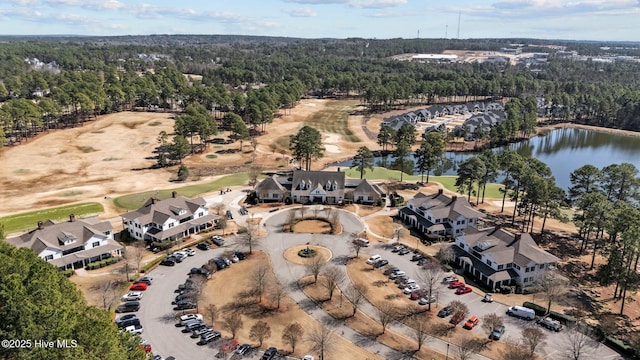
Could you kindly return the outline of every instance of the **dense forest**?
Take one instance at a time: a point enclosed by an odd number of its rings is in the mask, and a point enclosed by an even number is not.
[[[523,51],[540,51],[549,41],[514,39],[495,40],[489,39],[463,40],[441,39],[311,39],[235,36],[158,35],[154,36],[87,37],[0,37],[0,123],[4,135],[0,139],[9,145],[48,128],[73,126],[95,115],[136,108],[182,111],[195,102],[211,110],[236,114],[255,131],[269,123],[278,109],[289,108],[304,96],[339,97],[357,97],[372,111],[385,111],[399,105],[429,104],[449,97],[545,97],[549,120],[579,122],[592,125],[640,131],[640,62],[613,62],[575,61],[553,56],[555,50],[543,48],[550,53],[548,62],[534,71],[526,67],[485,63],[426,64],[393,60],[390,56],[405,53],[439,53],[445,50],[498,50],[515,42],[524,44]],[[618,55],[638,55],[637,48],[630,45],[564,41],[554,43],[585,54],[607,55],[613,47]],[[200,75],[187,79],[183,74]]]

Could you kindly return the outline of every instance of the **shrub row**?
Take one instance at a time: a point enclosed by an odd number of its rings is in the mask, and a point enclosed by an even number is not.
[[[141,269],[141,273],[145,273],[157,265],[166,258],[166,255],[165,255],[157,258],[148,263]]]
[[[72,276],[74,273],[74,269],[65,269],[67,270],[62,270],[61,273],[64,276],[68,278]]]
[[[627,344],[623,341],[619,339],[612,336],[608,336],[605,338],[605,342],[612,347],[622,353],[626,355],[636,355],[637,350],[633,348],[633,346]],[[637,354],[640,355],[640,353]]]
[[[103,260],[90,263],[86,266],[86,270],[93,270],[97,269],[116,263],[121,260],[121,257],[111,257]]]
[[[523,305],[523,307],[529,308],[535,311],[536,315],[541,316],[545,314],[547,309],[544,307],[534,303],[530,302],[524,302]]]
[[[561,322],[561,323],[565,325],[570,324],[574,324],[577,322],[576,321],[575,317],[568,315],[559,313],[554,311],[550,311],[549,316],[550,317]]]

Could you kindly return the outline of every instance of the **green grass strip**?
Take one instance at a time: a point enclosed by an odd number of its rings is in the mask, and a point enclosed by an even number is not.
[[[91,215],[96,215],[105,211],[101,203],[90,202],[63,206],[28,212],[8,216],[0,218],[0,223],[4,225],[5,231],[8,233],[37,228],[38,221],[43,221],[51,220],[58,221],[68,219],[70,214],[74,214],[78,217],[85,217]]]
[[[191,198],[201,194],[233,186],[243,185],[247,183],[249,179],[248,173],[244,172],[222,177],[212,182],[201,184],[191,185],[178,188],[162,190],[154,190],[126,195],[118,197],[113,200],[115,205],[119,208],[129,211],[139,209],[150,197],[154,197],[163,200],[171,197],[172,192],[175,191],[180,195]]]

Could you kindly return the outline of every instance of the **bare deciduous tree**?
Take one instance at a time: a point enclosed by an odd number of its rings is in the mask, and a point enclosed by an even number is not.
[[[485,315],[482,317],[482,327],[490,338],[493,340],[492,334],[497,326],[501,326],[505,325],[501,317],[494,313],[490,313]]]
[[[206,276],[202,275],[193,275],[191,278],[193,282],[195,291],[195,297],[194,297],[196,304],[196,311],[198,307],[204,296],[204,294],[203,290],[207,280]]]
[[[225,230],[227,226],[227,219],[225,216],[221,216],[223,217],[218,218],[216,222],[216,226],[217,228],[222,230],[222,234],[224,237],[225,233]]]
[[[420,351],[423,345],[426,341],[428,337],[428,333],[429,329],[428,323],[429,319],[423,315],[416,315],[410,319],[409,325],[413,330],[413,336],[416,341],[418,346],[416,351]]]
[[[365,247],[363,243],[359,241],[355,241],[353,238],[350,244],[350,248],[355,252],[355,257],[357,258],[359,257],[359,253],[363,247]]]
[[[249,254],[252,254],[253,248],[257,246],[256,240],[258,236],[258,223],[251,217],[246,223],[246,233],[242,236],[237,237],[237,245],[244,247],[249,249]]]
[[[451,245],[450,244],[446,244],[441,246],[435,256],[441,263],[446,264],[447,264],[454,260],[455,254]]]
[[[251,327],[250,331],[249,338],[253,340],[259,341],[259,347],[263,346],[262,345],[264,340],[271,337],[271,329],[269,325],[264,321],[258,321]]]
[[[352,317],[355,316],[357,311],[360,306],[366,299],[366,295],[369,289],[365,284],[360,283],[353,285],[351,284],[345,289],[344,294],[351,303],[353,307]]]
[[[102,302],[104,310],[109,310],[113,304],[116,297],[116,288],[112,280],[110,280],[101,283],[98,288]]]
[[[209,318],[211,322],[211,326],[213,326],[215,322],[218,318],[220,314],[220,310],[218,308],[215,304],[208,304],[205,308],[205,315]]]
[[[429,299],[441,284],[444,274],[441,268],[436,264],[432,263],[422,271],[418,273],[418,280],[423,283],[424,287],[427,291]],[[429,300],[428,307],[428,311],[431,311],[431,306],[432,302]]]
[[[472,338],[470,335],[466,335],[460,339],[457,345],[457,351],[459,360],[469,360],[473,354],[477,353],[482,349],[483,345],[482,340],[476,338]]]
[[[243,323],[241,316],[237,313],[231,313],[229,314],[223,318],[224,326],[225,328],[231,332],[232,338],[235,338],[236,336],[237,331],[242,327]]]
[[[505,349],[501,353],[501,360],[532,360],[535,358],[530,355],[529,349],[520,342],[518,341],[505,341]]]
[[[304,335],[304,328],[299,323],[295,322],[287,325],[283,330],[282,335],[282,339],[283,343],[290,345],[292,349],[292,353],[295,352],[295,348]]]
[[[529,354],[533,359],[535,352],[536,348],[543,343],[547,336],[541,329],[533,327],[527,327],[522,332],[522,341],[526,346],[529,352]]]
[[[547,301],[547,313],[549,313],[553,302],[557,301],[560,296],[564,293],[566,286],[566,282],[560,279],[550,272],[546,272],[546,273],[536,280],[541,289],[541,291]]]
[[[225,210],[226,209],[226,205],[223,203],[219,202],[213,204],[212,207],[215,211],[217,215],[221,215]]]
[[[566,349],[567,357],[571,360],[580,360],[598,347],[599,343],[593,339],[590,331],[586,325],[578,325],[568,331],[567,340],[567,351]]]
[[[257,184],[257,180],[261,173],[261,172],[260,168],[253,166],[249,169],[248,173],[249,179],[249,186],[253,187]],[[252,146],[253,144],[253,139],[252,141]],[[254,152],[255,154],[255,149]]]
[[[251,274],[250,280],[252,288],[255,292],[258,297],[258,303],[262,302],[262,296],[269,281],[271,273],[268,264],[262,263],[255,268]]]
[[[136,267],[136,272],[139,273],[141,268],[145,253],[143,252],[145,251],[142,245],[137,243],[133,246],[130,246],[129,249],[130,253],[130,257]]]
[[[384,334],[386,332],[386,328],[393,322],[397,320],[400,312],[398,308],[395,307],[392,303],[388,302],[384,302],[380,306],[376,308],[376,312],[378,320],[382,327],[382,331],[380,335]]]
[[[314,283],[316,283],[318,279],[318,277],[323,268],[325,264],[324,260],[319,256],[315,256],[307,261],[304,265],[308,273],[314,277]]]
[[[335,334],[326,324],[321,324],[312,328],[307,337],[307,341],[311,344],[311,350],[319,354],[320,354],[319,359],[321,360],[325,360],[325,356],[330,354],[337,339]]]
[[[324,271],[322,285],[329,291],[329,295],[327,300],[331,300],[334,292],[340,285],[345,279],[345,275],[343,271],[335,266],[330,266]]]
[[[286,289],[280,282],[276,281],[274,281],[271,288],[269,292],[270,299],[272,302],[276,302],[277,306],[276,309],[280,309],[280,306],[282,298],[287,294],[287,290]]]
[[[454,314],[460,311],[466,315],[469,311],[467,305],[461,302],[461,301],[453,300],[455,301],[451,301],[448,305],[451,309],[451,313]]]

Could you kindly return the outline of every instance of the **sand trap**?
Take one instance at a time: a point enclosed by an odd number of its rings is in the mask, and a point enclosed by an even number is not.
[[[324,146],[326,151],[330,153],[340,153],[341,151],[339,147],[335,145],[333,145],[325,144]]]

